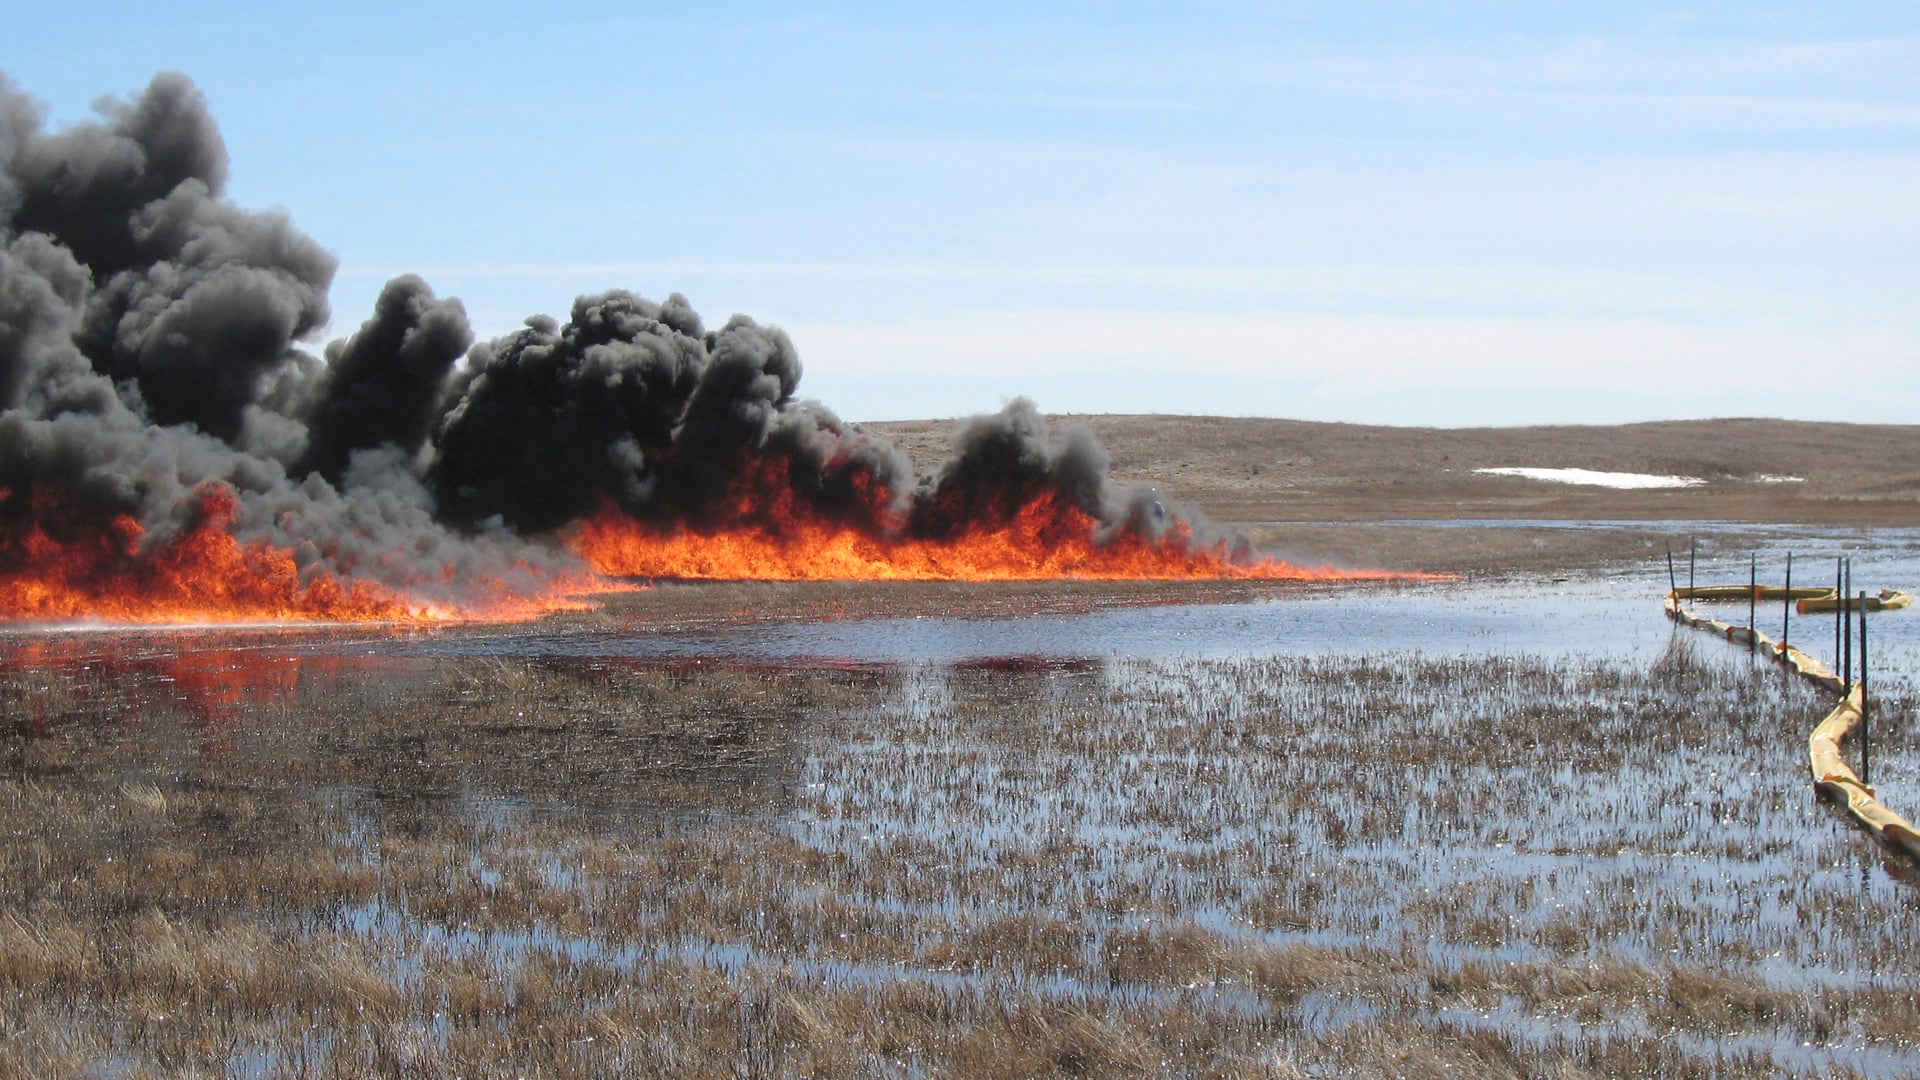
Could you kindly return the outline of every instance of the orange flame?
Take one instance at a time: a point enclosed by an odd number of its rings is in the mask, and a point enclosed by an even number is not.
[[[1225,543],[1200,544],[1186,523],[1177,523],[1158,541],[1132,531],[1100,543],[1098,521],[1056,495],[1043,495],[1022,506],[1002,525],[969,525],[950,537],[938,539],[875,535],[793,512],[710,531],[657,527],[635,520],[611,504],[581,523],[569,539],[575,550],[601,574],[625,577],[734,580],[911,580],[930,581],[1263,579],[1268,580],[1330,580],[1422,576],[1301,566],[1274,559],[1238,560]]]
[[[560,594],[587,586],[606,590],[597,580],[554,582],[538,596],[515,595],[501,586],[482,602],[453,607],[424,603],[377,584],[343,578],[322,568],[303,573],[290,551],[263,541],[242,542],[229,532],[239,515],[239,496],[225,484],[210,481],[196,489],[192,522],[176,536],[154,543],[137,520],[126,514],[104,517],[75,511],[57,491],[36,485],[17,495],[0,489],[0,507],[24,497],[26,511],[0,520],[0,619],[50,621],[83,619],[119,623],[184,624],[264,622],[510,620],[588,605]]]
[[[768,487],[745,482],[711,527],[642,523],[610,503],[571,529],[566,541],[590,569],[569,574],[516,567],[518,582],[454,580],[451,566],[442,581],[418,583],[423,593],[482,598],[455,603],[424,602],[392,587],[344,577],[323,567],[300,568],[291,551],[263,541],[241,541],[231,531],[239,516],[239,496],[227,485],[209,481],[195,490],[192,520],[176,536],[156,540],[130,515],[102,516],[76,511],[58,491],[35,484],[19,492],[0,489],[0,620],[97,620],[111,623],[226,624],[247,622],[516,620],[593,606],[577,594],[636,588],[608,578],[755,580],[965,581],[1246,579],[1308,581],[1429,577],[1417,574],[1302,566],[1267,557],[1248,558],[1221,542],[1203,542],[1180,520],[1156,539],[1127,528],[1103,539],[1101,523],[1058,492],[1006,491],[996,503],[940,518],[938,537],[919,536],[888,508],[886,492],[859,490],[863,525],[835,521],[795,497],[787,484],[771,486],[782,497],[755,498]]]

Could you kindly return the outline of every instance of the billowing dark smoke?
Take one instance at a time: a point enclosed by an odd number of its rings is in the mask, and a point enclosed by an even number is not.
[[[248,213],[220,197],[228,169],[225,147],[198,91],[180,75],[161,75],[134,101],[105,104],[101,121],[46,134],[39,108],[0,79],[0,574],[32,557],[16,543],[25,518],[56,534],[113,515],[132,515],[155,548],[194,522],[203,484],[222,484],[240,497],[236,534],[291,550],[305,573],[329,572],[380,581],[425,599],[457,601],[462,577],[510,585],[567,561],[563,554],[504,535],[450,531],[439,524],[413,459],[436,413],[447,370],[471,338],[462,314],[405,279],[390,286],[374,319],[324,363],[295,345],[325,322],[334,259],[281,215]],[[34,492],[56,491],[69,520],[48,520]]]
[[[292,549],[303,568],[379,580],[404,590],[567,563],[571,556],[547,538],[610,506],[654,523],[700,529],[773,524],[780,505],[872,534],[937,539],[969,527],[1001,525],[1038,496],[1061,500],[1111,528],[1157,535],[1165,518],[1152,492],[1121,498],[1107,484],[1105,452],[1084,428],[1055,439],[1028,402],[970,422],[955,435],[953,460],[917,483],[902,453],[796,395],[802,365],[786,334],[740,315],[711,331],[678,293],[659,304],[620,290],[578,299],[564,324],[540,315],[512,334],[475,345],[462,306],[411,275],[390,281],[358,331],[315,352],[314,333],[325,324],[335,259],[278,213],[253,213],[225,201],[228,153],[201,94],[185,76],[163,73],[133,100],[104,103],[99,120],[48,133],[41,110],[0,76],[0,574],[8,570],[7,523],[33,512],[27,493],[49,487],[87,514],[133,514],[156,543],[187,525],[194,491],[213,481],[239,494],[235,534]]]
[[[618,291],[578,299],[565,326],[537,317],[523,330],[475,348],[454,386],[448,410],[435,433],[435,455],[426,475],[448,519],[468,523],[497,517],[521,532],[550,531],[611,503],[642,519],[717,526],[742,523],[737,498],[763,491],[772,478],[753,471],[778,470],[777,487],[800,494],[812,508],[855,527],[881,528],[880,501],[904,495],[912,480],[905,459],[884,442],[850,432],[822,406],[793,398],[800,376],[799,358],[786,334],[738,315],[717,331],[707,331],[684,297],[674,294],[663,305]]]
[[[327,368],[318,378],[315,399],[308,407],[308,443],[294,471],[315,472],[337,484],[354,450],[387,445],[411,456],[422,448],[438,415],[443,388],[453,367],[474,342],[462,305],[456,299],[440,300],[423,280],[409,274],[388,283],[376,302],[375,313],[352,338],[331,342],[325,352]]]
[[[975,522],[999,525],[1009,521],[1024,507],[1051,491],[1100,521],[1111,517],[1107,479],[1108,454],[1085,427],[1071,428],[1060,442],[1050,439],[1046,422],[1030,402],[1021,398],[997,415],[975,417],[959,426],[953,438],[954,457],[920,483],[910,525],[917,536],[939,538]]]
[[[107,104],[104,121],[42,136],[34,123],[14,132],[6,167],[16,193],[8,233],[52,237],[88,269],[92,287],[80,312],[75,339],[99,373],[140,390],[148,417],[158,424],[191,423],[222,440],[235,438],[262,382],[298,360],[291,344],[325,323],[335,259],[279,215],[249,213],[221,200],[228,169],[226,149],[199,93],[182,75],[161,75],[135,102]],[[13,104],[7,114],[28,117],[31,111]]]

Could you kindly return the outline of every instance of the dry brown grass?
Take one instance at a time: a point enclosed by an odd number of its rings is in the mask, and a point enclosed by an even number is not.
[[[1098,415],[1052,419],[1089,425],[1109,448],[1117,483],[1150,482],[1199,505],[1218,520],[1368,520],[1446,517],[1562,518],[1580,520],[1715,518],[1731,520],[1920,524],[1920,427],[1743,419],[1666,422],[1610,426],[1538,426],[1447,429],[1311,422],[1269,418]],[[1706,487],[1679,491],[1621,492],[1474,474],[1475,469],[1518,465],[1697,476],[1710,481]],[[947,421],[911,421],[866,425],[904,447],[924,470],[945,454]],[[1760,484],[1760,474],[1800,476],[1804,484]]]
[[[1888,1068],[1920,1059],[1914,966],[1901,929],[1911,894],[1877,876],[1863,888],[1861,847],[1771,763],[1815,708],[1804,690],[1685,649],[1644,671],[1610,662],[1503,659],[1494,678],[1476,660],[1386,656],[826,668],[439,658],[380,679],[303,677],[252,715],[212,721],[158,667],[123,669],[115,696],[81,691],[96,675],[44,660],[1,678],[47,686],[75,678],[0,794],[0,1074],[493,1075],[1772,1075],[1842,1058],[1776,1057],[1774,1048],[1828,1042]],[[1876,982],[1833,963],[1877,956]]]

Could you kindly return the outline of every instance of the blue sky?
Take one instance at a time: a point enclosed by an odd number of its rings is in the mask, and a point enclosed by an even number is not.
[[[789,330],[807,367],[800,390],[856,420],[967,415],[1024,393],[1050,412],[1186,412],[1446,426],[1758,415],[1914,423],[1920,407],[1920,5],[1903,1],[1824,10],[1802,5],[1461,4],[942,5],[547,7],[471,3],[406,9],[344,3],[304,14],[209,2],[178,12],[109,5],[35,5],[12,15],[0,67],[62,123],[85,118],[98,95],[137,92],[158,69],[186,71],[207,94],[233,157],[231,196],[251,208],[279,207],[339,256],[332,334],[351,331],[388,277],[411,270],[464,302],[483,336],[607,287],[687,295],[712,326],[738,311]]]

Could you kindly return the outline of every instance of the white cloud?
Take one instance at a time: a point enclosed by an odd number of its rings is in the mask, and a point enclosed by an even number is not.
[[[885,323],[788,324],[810,365],[843,376],[867,373],[1020,377],[1109,372],[1176,378],[1186,373],[1300,381],[1324,395],[1357,398],[1421,388],[1590,392],[1621,392],[1709,401],[1716,393],[1780,394],[1782,415],[1792,415],[1796,393],[1828,394],[1840,385],[1859,395],[1915,402],[1920,341],[1895,332],[1865,329],[1829,334],[1767,326],[1719,327],[1657,322],[1502,318],[1349,316],[1302,314],[1210,315],[1120,311],[1046,310],[944,317]]]
[[[1836,97],[1669,93],[1624,93],[1603,95],[1578,95],[1568,98],[1569,103],[1643,111],[1651,121],[1666,127],[1703,124],[1750,129],[1909,129],[1920,127],[1920,103],[1905,101],[1875,101]]]

